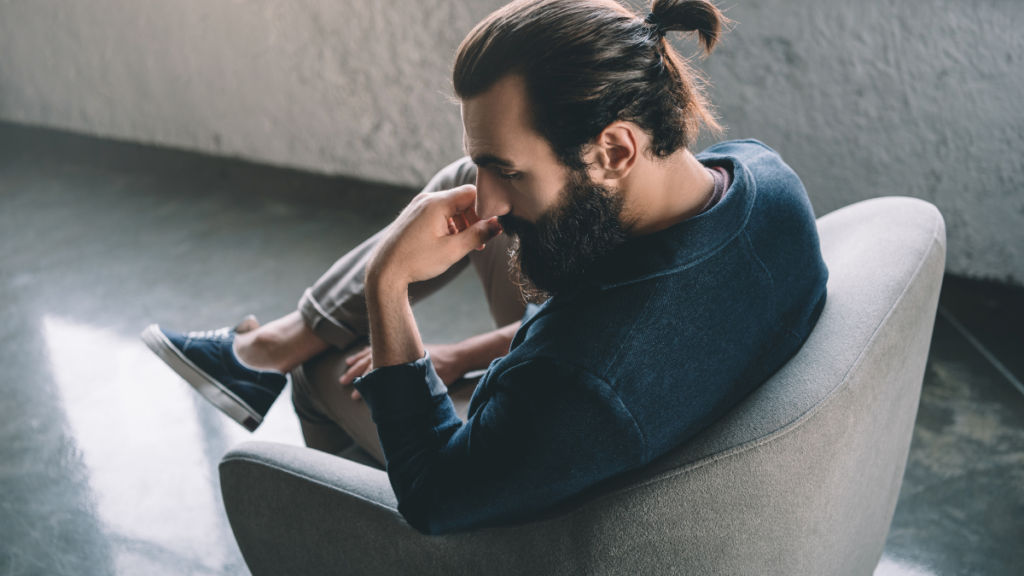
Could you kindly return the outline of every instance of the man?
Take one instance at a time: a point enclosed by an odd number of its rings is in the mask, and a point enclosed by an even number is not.
[[[454,66],[454,89],[461,102],[468,159],[449,166],[385,230],[340,260],[302,299],[299,312],[265,325],[181,335],[152,326],[142,335],[149,345],[211,401],[252,430],[285,384],[285,373],[331,346],[355,350],[341,384],[325,389],[296,388],[294,400],[308,445],[325,449],[342,429],[385,463],[403,515],[411,525],[426,533],[448,532],[507,521],[538,512],[602,480],[647,463],[706,428],[782,366],[807,338],[824,305],[827,271],[821,259],[813,214],[800,180],[774,151],[755,141],[725,142],[694,156],[688,149],[701,125],[718,128],[692,72],[664,39],[667,31],[696,31],[707,52],[717,43],[725,19],[705,0],[656,0],[643,20],[610,0],[524,0],[507,5],[477,26],[460,46]],[[480,271],[499,330],[450,347],[423,346],[408,300],[433,290],[468,260]],[[476,388],[465,423],[458,417],[443,383],[491,362]],[[505,268],[505,243],[511,243],[511,266],[526,295],[545,304],[524,312]],[[369,350],[352,347],[369,332]]]

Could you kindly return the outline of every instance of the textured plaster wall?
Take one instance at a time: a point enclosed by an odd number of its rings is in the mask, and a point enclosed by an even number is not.
[[[448,102],[450,63],[456,46],[473,24],[504,2],[500,0],[42,0],[0,0],[0,118],[400,184],[418,185],[461,152],[458,108]],[[933,201],[946,216],[949,238],[948,269],[954,273],[1024,283],[1024,5],[1016,0],[738,0],[727,13],[739,23],[718,51],[702,65],[714,82],[713,94],[731,138],[756,137],[778,150],[803,178],[819,215],[874,195],[911,195]]]
[[[449,103],[451,61],[459,42],[478,20],[501,5],[501,1],[399,0],[0,0],[0,119],[183,148],[399,184],[419,185],[460,153],[461,125],[457,106]]]
[[[1024,283],[1024,2],[1011,0],[742,0],[730,4],[728,15],[738,23],[719,50],[701,64],[713,83],[712,97],[728,129],[727,138],[757,138],[779,151],[803,179],[819,215],[863,199],[886,195],[909,195],[936,203],[946,219],[949,242],[947,269],[958,274]]]

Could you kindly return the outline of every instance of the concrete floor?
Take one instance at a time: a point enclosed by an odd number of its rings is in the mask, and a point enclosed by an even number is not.
[[[248,574],[222,510],[216,468],[220,456],[232,445],[250,438],[302,444],[297,422],[288,402],[278,402],[253,436],[210,407],[147,350],[137,336],[151,321],[178,329],[206,329],[232,324],[249,312],[268,320],[292,311],[303,290],[340,255],[391,220],[412,194],[406,190],[0,123],[0,366],[0,575]],[[941,303],[956,324],[942,317],[937,322],[909,464],[883,560],[875,575],[1021,574],[1024,555],[1024,393],[1010,382],[1024,378],[1024,291],[948,278]],[[491,328],[476,277],[468,271],[447,290],[416,307],[426,341],[453,341]],[[1004,375],[962,333],[967,331],[1004,366]]]

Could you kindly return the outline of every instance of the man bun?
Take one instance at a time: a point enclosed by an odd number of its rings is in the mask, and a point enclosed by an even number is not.
[[[731,23],[713,3],[707,0],[654,0],[647,21],[658,34],[663,35],[668,31],[691,32],[696,32],[703,49],[705,55],[710,54],[720,39],[727,26]]]

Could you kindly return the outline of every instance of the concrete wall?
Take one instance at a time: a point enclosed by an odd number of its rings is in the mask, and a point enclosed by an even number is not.
[[[906,194],[936,203],[945,217],[949,241],[947,270],[959,274],[1024,284],[1024,2],[1010,0],[740,0],[727,14],[738,23],[720,49],[702,65],[714,84],[713,98],[732,138],[757,137],[780,152],[803,179],[819,215],[869,197]]]
[[[448,102],[450,58],[465,32],[503,0],[77,0],[0,0],[0,119],[61,128],[399,184],[418,185],[461,151],[458,108]],[[702,64],[714,83],[713,94],[731,138],[757,137],[778,150],[802,177],[820,214],[871,196],[900,194],[928,199],[943,209],[950,237],[948,267],[953,273],[1024,283],[1024,26],[1024,3],[1014,0],[739,0],[727,13],[739,23],[716,54]]]
[[[451,62],[459,42],[480,19],[501,5],[502,1],[391,0],[0,0],[0,115],[2,119],[183,148],[398,184],[419,185],[461,151],[461,128],[458,106],[448,102]]]

